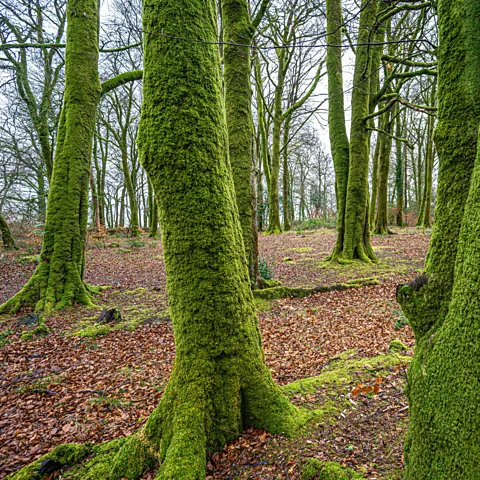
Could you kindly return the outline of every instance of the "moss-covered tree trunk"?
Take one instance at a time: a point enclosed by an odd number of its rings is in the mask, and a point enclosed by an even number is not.
[[[98,74],[98,0],[69,0],[67,7],[67,36],[64,103],[60,119],[55,158],[49,195],[44,240],[39,264],[30,280],[20,292],[0,307],[0,312],[13,311],[25,305],[47,310],[55,306],[61,307],[76,302],[88,304],[91,300],[89,290],[83,280],[85,261],[85,249],[88,214],[88,194],[91,158],[96,109],[100,96],[100,84]]]
[[[255,203],[254,193],[252,189],[253,159],[253,121],[251,107],[252,95],[250,46],[235,46],[231,44],[248,45],[252,43],[254,33],[269,1],[263,1],[258,15],[252,22],[250,17],[249,6],[246,0],[221,0],[223,35],[225,43],[223,51],[225,98],[227,125],[229,140],[229,152],[233,175],[237,204],[242,230],[250,277],[253,284],[257,283],[255,272],[258,259],[254,245],[257,233],[256,226],[252,220]]]
[[[299,423],[298,410],[290,404],[273,381],[264,359],[250,284],[228,153],[227,137],[217,42],[217,20],[214,0],[144,0],[143,28],[145,33],[145,69],[139,143],[143,164],[149,175],[158,198],[170,305],[176,345],[175,365],[161,402],[142,429],[129,439],[116,458],[111,478],[137,478],[147,466],[160,464],[158,479],[205,479],[206,452],[217,449],[239,434],[246,425],[255,425],[276,432],[292,432]],[[186,38],[200,38],[208,42],[185,42],[148,33],[160,31],[172,36],[181,31]]]
[[[291,221],[290,182],[290,178],[288,162],[288,143],[290,131],[291,115],[289,115],[285,120],[284,124],[283,135],[283,149],[282,153],[283,161],[283,179],[282,185],[283,207],[283,227],[285,231],[291,230]]]
[[[352,94],[352,114],[350,138],[348,181],[346,189],[345,218],[345,225],[342,249],[334,251],[330,258],[334,260],[349,261],[357,258],[368,263],[376,260],[370,241],[369,216],[369,195],[368,176],[369,154],[369,135],[367,115],[370,109],[370,79],[372,72],[372,61],[376,48],[369,45],[375,37],[375,26],[378,7],[378,1],[363,0],[358,33],[355,65],[353,81],[354,86]]]
[[[402,142],[397,139],[401,138],[402,132],[402,126],[401,121],[399,116],[395,124],[395,134],[397,138],[396,143],[396,150],[395,157],[396,155],[395,176],[396,202],[396,225],[400,227],[404,227],[403,214],[404,193],[403,186],[404,181],[403,174],[403,159]]]
[[[381,149],[381,145],[384,138],[380,133],[378,133],[374,153],[372,160],[372,190],[370,203],[371,207],[369,211],[369,218],[370,228],[374,229],[375,223],[377,201],[378,187],[379,157]],[[383,129],[382,121],[384,117],[382,114],[379,118],[379,128]]]
[[[380,133],[381,139],[379,155],[378,180],[377,206],[376,213],[375,228],[374,233],[383,235],[390,233],[388,226],[388,177],[390,166],[390,158],[392,143],[392,137]],[[382,128],[386,133],[392,135],[393,125],[395,117],[395,111],[389,110],[382,115],[384,116]]]
[[[426,276],[399,288],[397,296],[414,330],[416,341],[415,355],[409,373],[407,392],[411,419],[405,446],[405,478],[409,480],[431,479],[450,480],[480,478],[480,428],[478,406],[479,337],[480,329],[478,313],[479,305],[478,285],[480,249],[478,233],[478,211],[480,207],[480,160],[479,156],[472,176],[478,138],[480,95],[479,81],[480,71],[480,36],[477,28],[480,17],[480,3],[476,0],[442,0],[439,4],[438,122],[435,137],[440,163],[438,192],[433,231],[425,269]]]
[[[15,242],[13,236],[7,223],[2,215],[0,213],[0,231],[2,235],[2,240],[4,248],[10,249],[15,247]]]
[[[283,106],[282,104],[286,70],[285,63],[285,54],[283,50],[278,53],[278,63],[277,82],[274,93],[273,116],[272,149],[269,184],[268,183],[269,220],[268,227],[265,233],[272,234],[277,234],[283,231],[280,218],[279,197],[279,179],[281,156],[281,133],[283,121]]]
[[[330,258],[334,258],[342,251],[345,232],[345,217],[346,195],[348,180],[349,158],[349,142],[346,129],[343,87],[342,58],[342,23],[341,0],[327,0],[327,39],[328,43],[326,64],[327,68],[329,103],[328,120],[330,141],[335,172],[335,185],[337,212],[337,240],[334,251]]]
[[[424,197],[423,201],[424,203],[422,223],[422,227],[430,227],[431,223],[431,212],[432,192],[433,176],[434,158],[435,158],[433,137],[435,118],[432,114],[428,119],[428,128],[426,157],[424,187]],[[434,83],[431,91],[430,106],[434,107],[436,99],[436,84]]]

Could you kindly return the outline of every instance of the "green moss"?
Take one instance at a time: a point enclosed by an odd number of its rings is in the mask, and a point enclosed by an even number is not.
[[[78,331],[72,335],[77,336],[84,338],[94,338],[106,335],[112,331],[112,326],[108,325],[98,325],[94,324],[87,327]]]
[[[377,285],[379,282],[375,277],[370,279],[364,279],[352,280],[347,283],[341,283],[330,285],[322,285],[310,288],[279,286],[280,287],[267,288],[253,291],[254,296],[258,299],[272,300],[282,298],[303,298],[316,293],[323,293],[333,291],[342,291],[347,289],[373,285]]]
[[[32,263],[34,263],[38,264],[40,259],[40,256],[38,255],[23,255],[18,257],[19,262]]]
[[[391,341],[389,345],[389,351],[392,352],[398,352],[398,353],[407,351],[409,349],[408,348],[404,343],[397,339],[395,339]]]
[[[37,474],[43,460],[49,459],[54,460],[66,467],[77,463],[89,455],[92,450],[92,444],[62,444],[55,448],[50,452],[44,455],[37,460],[18,471],[13,473],[6,477],[6,480],[41,480],[42,476]]]
[[[47,311],[56,308],[61,308],[76,303],[92,305],[91,291],[83,280],[85,265],[85,254],[88,214],[88,198],[92,145],[96,113],[101,91],[98,73],[98,0],[73,0],[66,5],[67,27],[65,58],[65,85],[62,108],[58,126],[55,156],[48,198],[47,213],[40,261],[33,275],[21,291],[0,307],[0,313],[14,312],[25,306]]]
[[[35,329],[28,331],[24,331],[21,336],[21,340],[23,341],[27,341],[31,340],[34,336],[41,337],[43,337],[47,335],[50,331],[50,329],[43,323],[39,323],[37,327]]]
[[[309,247],[304,247],[300,248],[288,248],[287,251],[292,251],[301,253],[302,252],[308,252],[313,251],[313,248]]]
[[[292,258],[287,256],[288,257],[284,257],[283,260],[283,262],[293,262],[293,259]]]
[[[332,462],[323,462],[313,458],[307,458],[302,466],[302,474],[301,476],[302,480],[364,480],[364,476],[349,468],[341,466],[340,464]]]
[[[370,377],[374,371],[376,375],[381,375],[382,370],[410,362],[411,358],[402,356],[395,354],[382,355],[370,358],[357,358],[353,351],[348,351],[332,359],[330,363],[324,368],[321,375],[299,380],[283,386],[282,389],[286,394],[291,395],[297,393],[312,393],[326,385],[340,385],[350,383],[354,380],[355,375],[364,374]]]

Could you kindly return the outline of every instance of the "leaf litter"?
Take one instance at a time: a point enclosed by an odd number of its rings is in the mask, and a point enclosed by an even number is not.
[[[99,315],[101,309],[76,306],[49,316],[46,321],[51,333],[42,338],[35,337],[27,342],[20,340],[21,333],[30,327],[16,327],[16,320],[22,314],[0,318],[0,334],[11,331],[0,345],[0,479],[34,460],[59,444],[70,442],[103,442],[133,433],[142,425],[159,402],[171,371],[175,352],[173,333],[169,322],[140,326],[138,320],[164,315],[168,304],[161,242],[145,239],[145,246],[139,248],[116,248],[89,242],[86,279],[91,284],[112,286],[97,300],[101,307],[120,306],[137,328],[119,328],[92,339],[72,335]],[[375,275],[379,280],[379,285],[313,295],[302,299],[283,299],[272,301],[259,315],[266,360],[274,378],[281,385],[320,374],[332,358],[350,349],[363,358],[387,353],[391,340],[400,339],[412,355],[413,336],[408,326],[394,330],[401,310],[394,297],[395,286],[414,277],[423,264],[429,238],[410,229],[393,236],[374,236],[372,242],[381,261],[379,267],[342,269],[321,263],[335,243],[335,232],[326,230],[260,237],[261,255],[273,264],[276,278],[291,286],[326,284]],[[374,376],[362,385],[355,379],[338,394],[352,406],[292,440],[256,429],[248,429],[235,441],[208,458],[208,478],[258,479],[300,478],[301,463],[307,457],[339,462],[364,474],[365,478],[400,478],[402,465],[402,441],[408,419],[407,403],[404,395],[405,369],[390,369],[383,378]],[[0,256],[0,303],[21,288],[35,268],[35,264],[19,261],[22,252],[7,252]],[[294,395],[293,402],[314,408],[335,396],[320,389],[313,393]],[[131,240],[115,238],[125,247],[129,247]],[[147,472],[143,479],[153,478],[156,472]],[[288,254],[292,262],[282,262]]]

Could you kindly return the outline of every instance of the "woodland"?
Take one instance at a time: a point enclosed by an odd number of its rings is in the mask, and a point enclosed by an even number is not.
[[[138,479],[469,480],[480,480],[480,313],[480,143],[480,0],[34,0],[0,0],[0,479]]]

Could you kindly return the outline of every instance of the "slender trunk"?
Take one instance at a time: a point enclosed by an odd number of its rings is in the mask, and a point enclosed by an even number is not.
[[[95,116],[101,90],[98,74],[98,4],[96,0],[70,0],[67,5],[67,36],[64,102],[60,119],[56,150],[48,201],[45,232],[40,261],[32,277],[22,290],[0,308],[0,312],[15,311],[24,306],[34,306],[39,310],[49,310],[54,307],[58,308],[77,302],[91,305],[89,289],[83,280],[88,213],[88,189],[93,136],[95,125]]]
[[[433,115],[428,117],[428,140],[426,156],[425,181],[424,206],[423,227],[428,228],[431,224],[431,211],[432,193],[433,173],[434,159],[435,155],[433,134],[434,130],[435,117]],[[430,103],[431,107],[435,105],[436,95],[436,84],[434,83],[432,87]]]
[[[257,426],[273,432],[292,433],[301,422],[297,409],[290,404],[273,381],[264,359],[236,205],[233,181],[228,159],[228,143],[217,45],[217,20],[214,0],[144,0],[143,29],[146,35],[144,64],[143,103],[139,135],[139,146],[143,162],[157,194],[161,221],[170,309],[175,336],[176,352],[174,367],[161,401],[141,430],[129,438],[116,456],[110,478],[138,478],[146,468],[160,464],[157,479],[205,479],[207,453],[217,449],[240,434],[245,426]],[[187,38],[203,38],[209,43],[201,44],[173,41],[147,32],[159,32],[164,26],[174,32],[181,30]]]
[[[370,204],[371,206],[369,213],[369,223],[371,228],[373,229],[375,224],[376,208],[377,204],[378,184],[379,160],[380,152],[382,147],[381,145],[384,140],[384,136],[378,133],[373,157],[372,176],[372,191]],[[384,128],[383,120],[385,115],[379,116],[379,128],[382,129]]]
[[[365,118],[369,112],[370,98],[371,53],[369,44],[375,36],[374,27],[379,2],[375,0],[363,0],[359,26],[358,41],[353,82],[354,86],[352,94],[352,115],[350,139],[350,151],[345,218],[345,232],[343,248],[341,256],[344,260],[351,260],[357,258],[368,263],[376,260],[370,241],[370,237],[368,217],[369,199],[368,173],[369,155],[369,139],[368,122]]]
[[[258,261],[254,248],[254,238],[257,234],[256,227],[252,222],[253,210],[252,172],[253,168],[253,121],[251,108],[252,94],[250,77],[251,69],[250,48],[243,46],[233,46],[228,43],[245,44],[249,45],[253,38],[254,28],[251,23],[247,0],[222,0],[222,22],[225,45],[223,51],[225,98],[226,114],[229,142],[229,153],[234,182],[237,207],[241,225],[250,278],[253,284],[257,283],[254,275],[255,265]]]
[[[288,116],[284,123],[283,138],[283,150],[282,154],[283,158],[283,186],[282,184],[283,192],[282,190],[283,198],[283,227],[285,231],[291,230],[291,226],[290,219],[291,217],[289,200],[290,196],[289,179],[288,152],[288,146],[289,134],[290,128],[291,116]]]
[[[138,211],[137,202],[135,194],[135,189],[132,180],[132,175],[131,175],[128,163],[128,152],[127,148],[126,137],[122,143],[121,150],[122,168],[124,176],[126,191],[128,196],[130,212],[130,237],[137,237],[139,234],[139,230]]]
[[[327,65],[329,108],[328,117],[330,141],[335,172],[335,187],[337,210],[337,239],[335,248],[330,258],[336,258],[343,250],[345,230],[345,212],[349,165],[349,142],[346,129],[343,88],[342,55],[342,48],[334,45],[342,45],[342,16],[340,0],[327,0],[327,38],[328,44],[326,61]]]
[[[379,134],[382,136],[381,147],[379,154],[378,188],[377,201],[377,211],[375,229],[374,234],[384,234],[391,233],[388,228],[388,177],[390,166],[390,159],[392,143],[392,138],[387,135]],[[392,134],[393,126],[395,115],[395,109],[392,111],[385,112],[384,119],[383,130],[387,133]]]
[[[268,187],[269,219],[268,227],[266,233],[273,234],[277,234],[282,232],[282,227],[280,219],[279,202],[279,178],[281,150],[281,133],[283,121],[283,107],[282,103],[285,78],[283,55],[281,52],[278,57],[279,63],[278,67],[277,84],[275,89],[274,98],[272,153],[270,173],[270,179]]]
[[[395,179],[396,199],[397,197],[396,210],[396,225],[400,227],[404,226],[403,215],[404,192],[403,189],[403,163],[402,142],[396,139],[396,156]],[[402,127],[399,116],[396,122],[396,137],[401,139],[402,131]]]

